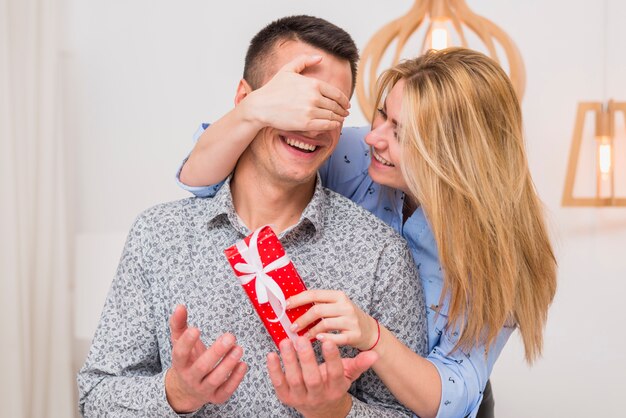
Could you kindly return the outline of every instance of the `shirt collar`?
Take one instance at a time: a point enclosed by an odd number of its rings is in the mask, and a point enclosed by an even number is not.
[[[321,178],[318,173],[316,176],[316,181],[314,193],[311,200],[304,210],[300,219],[297,225],[300,225],[304,220],[308,220],[311,223],[315,230],[315,235],[317,239],[323,231],[324,226],[325,212],[328,205],[327,190],[322,185]]]
[[[210,203],[206,216],[206,222],[209,226],[221,217],[226,217],[233,228],[243,236],[247,236],[251,233],[237,214],[234,207],[230,185],[231,177],[230,175],[225,181],[212,199],[207,199]]]
[[[226,216],[233,227],[244,236],[248,236],[251,232],[240,219],[235,210],[232,198],[230,183],[232,176],[229,176],[223,184],[212,200],[213,205],[209,205],[206,215],[206,221],[208,225],[221,215]],[[311,200],[304,210],[297,224],[289,228],[285,233],[298,228],[307,221],[315,228],[315,236],[317,237],[323,232],[325,213],[328,202],[327,193],[322,185],[319,173],[316,177],[315,189]]]

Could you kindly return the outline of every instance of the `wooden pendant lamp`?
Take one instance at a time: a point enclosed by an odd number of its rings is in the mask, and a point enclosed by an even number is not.
[[[418,56],[429,49],[442,49],[449,46],[448,39],[457,38],[461,46],[472,48],[468,43],[470,33],[482,43],[484,52],[501,64],[497,47],[504,51],[509,70],[509,76],[521,102],[525,87],[525,74],[524,65],[518,49],[508,35],[491,21],[472,12],[464,0],[417,0],[407,14],[390,22],[379,30],[366,45],[362,53],[358,75],[356,92],[361,109],[367,118],[371,119],[374,109],[376,79],[383,68],[379,68],[389,46],[394,43],[394,49],[391,65],[397,64],[402,58]],[[404,49],[410,38],[426,26],[421,49],[409,51],[403,56]],[[366,73],[369,78],[365,80]]]
[[[569,161],[562,200],[562,206],[580,206],[593,207],[616,206],[626,206],[626,196],[617,197],[615,190],[615,130],[616,114],[621,113],[626,126],[626,102],[619,103],[609,99],[608,103],[596,102],[585,102],[579,103],[569,157]],[[581,151],[581,145],[583,141],[587,116],[591,112],[595,117],[595,136],[596,146],[595,159],[596,191],[594,197],[574,197],[574,188]]]

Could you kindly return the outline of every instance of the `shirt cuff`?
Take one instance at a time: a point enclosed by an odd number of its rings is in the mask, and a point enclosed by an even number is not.
[[[475,401],[474,405],[470,411],[467,411],[468,407],[467,391],[463,378],[437,359],[425,358],[434,365],[438,372],[442,383],[441,401],[435,418],[475,417],[482,400],[482,393]]]
[[[189,186],[185,184],[180,181],[180,174],[184,165],[188,158],[188,157],[183,160],[178,169],[176,173],[175,180],[178,186],[182,188],[182,189],[191,193],[197,197],[203,198],[210,197],[214,197],[217,192],[221,187],[223,185],[224,181],[214,185],[210,186]]]
[[[165,387],[165,378],[167,370],[162,373],[162,380],[161,378],[162,388],[161,395],[159,398],[160,410],[167,414],[162,416],[182,418],[190,418],[195,416],[201,411],[203,407],[201,407],[195,411],[189,413],[179,414],[174,411],[168,401],[166,392]]]

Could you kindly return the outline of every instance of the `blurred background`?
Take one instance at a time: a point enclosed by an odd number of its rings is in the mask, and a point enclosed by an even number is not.
[[[348,30],[361,50],[380,27],[406,13],[414,1],[315,0],[306,2],[289,0],[212,2],[207,0],[0,0],[0,288],[1,324],[0,365],[0,417],[72,417],[76,412],[75,373],[84,360],[130,226],[140,211],[161,202],[188,197],[174,182],[175,171],[192,146],[192,135],[202,121],[214,121],[232,107],[248,42],[257,31],[272,20],[292,13],[320,16]],[[538,191],[545,204],[559,265],[559,287],[547,324],[544,355],[531,369],[524,361],[521,342],[515,333],[495,367],[492,378],[498,417],[624,417],[623,395],[626,370],[626,337],[624,331],[626,283],[626,207],[561,207],[561,203],[578,101],[626,101],[626,3],[622,0],[466,0],[472,11],[497,23],[517,44],[526,68],[526,90],[523,105],[529,162]],[[615,147],[616,192],[626,198],[626,147]],[[593,162],[579,166],[576,191],[582,194],[596,180]],[[354,96],[352,113],[344,126],[367,125]],[[616,117],[616,142],[625,138],[624,117]],[[582,150],[593,152],[594,142],[588,139]]]

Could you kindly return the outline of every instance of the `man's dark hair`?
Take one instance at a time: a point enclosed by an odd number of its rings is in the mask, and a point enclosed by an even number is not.
[[[352,75],[352,93],[356,83],[356,76],[358,57],[358,50],[351,36],[341,28],[323,19],[305,15],[298,15],[281,18],[269,24],[254,36],[251,42],[246,55],[243,78],[248,82],[253,89],[261,87],[269,59],[277,42],[290,40],[303,42],[341,59],[347,60],[350,64]]]

